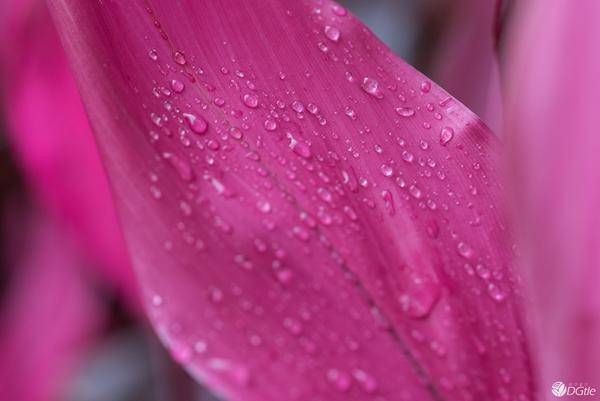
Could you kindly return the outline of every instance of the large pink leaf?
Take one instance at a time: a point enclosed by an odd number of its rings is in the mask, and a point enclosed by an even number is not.
[[[74,68],[116,197],[123,228],[155,327],[174,355],[199,379],[234,400],[428,400],[531,399],[531,387],[518,288],[513,271],[496,169],[499,147],[494,137],[469,110],[390,52],[369,30],[332,1],[173,1],[85,2],[54,0],[51,7]]]
[[[137,300],[137,292],[121,234],[117,222],[107,182],[84,110],[58,36],[43,1],[4,0],[2,8],[10,11],[4,18],[7,22],[1,26],[0,52],[2,99],[6,108],[8,138],[36,198],[51,214],[64,223],[68,229],[65,233],[75,238],[97,266],[105,279],[109,280],[134,304]]]
[[[600,6],[597,1],[580,1],[575,8],[570,1],[530,1],[518,9],[519,17],[512,28],[512,43],[509,76],[509,98],[505,106],[508,114],[507,135],[510,141],[511,157],[517,196],[515,200],[524,244],[522,248],[527,269],[530,273],[530,289],[534,304],[531,315],[536,317],[535,342],[538,346],[541,394],[551,400],[550,385],[556,381],[588,384],[596,387],[600,386],[600,294],[596,288],[600,280],[600,237],[598,233],[600,192],[600,140],[597,131],[600,121],[596,106],[600,103],[599,84],[600,57],[596,48],[600,27],[597,22]]]

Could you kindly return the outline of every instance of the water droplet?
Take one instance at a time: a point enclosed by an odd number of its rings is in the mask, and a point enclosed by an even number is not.
[[[197,116],[193,114],[189,113],[184,113],[183,115],[192,131],[198,134],[202,134],[206,132],[208,128],[208,124],[201,116]]]
[[[489,296],[493,299],[498,302],[503,301],[506,297],[506,293],[502,291],[500,287],[493,283],[489,283],[487,287],[487,291]]]
[[[174,92],[179,93],[183,92],[183,91],[185,87],[184,83],[178,80],[174,79],[173,79],[170,84],[172,89]]]
[[[346,107],[344,111],[347,116],[354,120],[356,119],[356,113],[352,108],[348,107]]]
[[[268,213],[270,212],[272,208],[270,203],[268,201],[264,200],[259,200],[256,205],[257,205],[258,210],[259,210],[264,213]]]
[[[391,192],[387,190],[383,190],[381,193],[381,196],[384,202],[385,208],[387,209],[388,213],[391,217],[395,215],[395,208],[393,196]]]
[[[242,131],[239,129],[235,127],[232,127],[229,129],[229,133],[234,139],[238,140],[242,139],[243,135]]]
[[[192,213],[192,209],[191,205],[187,202],[185,201],[181,201],[179,204],[180,209],[185,216],[190,216]]]
[[[366,393],[371,394],[375,392],[378,388],[378,384],[376,380],[370,375],[364,371],[360,369],[354,369],[352,374],[355,379],[360,385],[361,387]]]
[[[212,150],[218,150],[220,146],[219,142],[215,140],[211,139],[207,142],[207,147]]]
[[[319,187],[317,190],[317,193],[322,200],[328,203],[331,203],[332,199],[332,192],[327,189],[323,187]]]
[[[324,27],[324,32],[327,37],[328,38],[334,42],[338,42],[340,38],[341,33],[339,29],[335,27],[329,26]]]
[[[385,176],[388,177],[392,176],[393,172],[393,168],[390,166],[386,164],[382,164],[380,168],[381,173]]]
[[[180,363],[184,363],[190,360],[191,356],[192,358],[192,353],[191,349],[187,346],[183,344],[172,344],[170,345],[171,349],[170,350],[171,354],[176,361]]]
[[[344,206],[343,211],[344,209],[344,212],[348,217],[350,220],[355,221],[359,218],[358,217],[356,213],[352,207],[348,206]]]
[[[299,226],[294,226],[292,230],[294,236],[302,241],[308,241],[310,238],[310,232],[304,228]]]
[[[440,144],[444,146],[450,142],[453,139],[454,135],[454,131],[452,128],[448,127],[444,127],[440,132]]]
[[[290,145],[295,153],[304,158],[309,158],[311,157],[311,153],[310,146],[305,143],[302,141],[298,141],[292,146]]]
[[[211,176],[210,181],[213,187],[217,192],[220,195],[227,195],[228,191],[225,185],[219,180]]]
[[[478,264],[475,269],[477,273],[477,274],[481,279],[485,280],[489,279],[491,275],[490,270],[485,267],[484,265],[480,264]]]
[[[416,319],[421,319],[427,317],[431,312],[440,298],[441,292],[440,285],[434,277],[427,275],[418,275],[413,272],[403,294],[397,299],[403,311],[409,316]]]
[[[379,89],[379,84],[377,80],[373,78],[369,77],[365,77],[362,82],[361,87],[365,92],[379,99],[383,99],[383,94],[380,88]]]
[[[175,51],[173,54],[173,58],[176,63],[180,65],[185,65],[187,61],[186,60],[185,56],[182,52],[178,51]]]
[[[161,190],[157,187],[153,185],[150,187],[150,191],[153,197],[158,200],[162,198],[162,194]]]
[[[403,117],[410,117],[414,115],[415,115],[415,111],[411,108],[407,107],[400,107],[396,108],[397,115],[398,114]]]
[[[336,369],[328,369],[326,376],[328,381],[340,392],[344,392],[348,391],[351,386],[351,377],[346,373],[340,371]]]
[[[256,108],[258,105],[258,96],[255,94],[245,94],[242,99],[244,104],[248,107],[251,108]]]
[[[291,333],[296,336],[301,334],[303,329],[302,324],[298,321],[294,319],[290,318],[285,318],[283,324],[286,329],[287,330]]]
[[[154,125],[155,125],[158,127],[162,127],[163,125],[163,121],[162,117],[154,113],[151,113],[150,116],[151,119]]]
[[[457,250],[460,255],[466,259],[472,259],[474,256],[474,250],[467,243],[463,242],[459,242],[457,246]]]
[[[262,343],[262,339],[260,336],[256,335],[251,335],[248,340],[251,345],[257,347],[261,345]]]
[[[202,341],[196,341],[194,345],[194,350],[199,354],[205,353],[208,347],[206,342]]]
[[[220,303],[223,299],[223,293],[220,288],[213,287],[210,291],[210,298],[212,302],[216,303]]]
[[[427,223],[426,231],[429,237],[434,239],[438,237],[439,235],[439,228],[438,224],[434,221],[431,221],[428,225]]]
[[[401,158],[405,161],[409,163],[413,162],[414,158],[414,155],[408,151],[407,152],[406,150],[401,153]]]
[[[283,284],[289,284],[291,281],[293,275],[290,269],[278,269],[276,273],[276,276],[279,281]]]
[[[273,131],[277,128],[277,124],[275,120],[268,118],[270,119],[268,119],[264,121],[264,128],[268,131]]]
[[[226,359],[216,358],[212,358],[208,360],[208,367],[227,376],[236,383],[241,386],[248,386],[250,383],[250,371],[244,366]]]
[[[347,14],[347,10],[341,6],[336,4],[337,5],[333,5],[332,8],[333,13],[339,16],[346,16]]]
[[[441,107],[444,107],[449,104],[452,100],[452,98],[450,97],[448,97],[442,100],[438,103]]]
[[[422,197],[422,191],[414,184],[409,187],[409,192],[414,198],[419,199]]]
[[[420,85],[420,89],[423,93],[427,93],[428,92],[431,90],[431,82],[429,81],[423,81]]]
[[[293,110],[297,112],[298,113],[302,113],[305,109],[304,105],[299,101],[295,100],[297,101],[292,102],[291,106]]]
[[[319,42],[317,45],[320,50],[324,53],[327,53],[329,51],[329,47],[324,43],[323,42]]]
[[[161,296],[159,295],[156,295],[152,296],[152,305],[156,307],[158,307],[162,305],[163,304],[163,300]]]

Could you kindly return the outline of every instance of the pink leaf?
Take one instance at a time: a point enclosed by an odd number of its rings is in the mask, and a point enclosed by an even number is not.
[[[495,133],[500,134],[502,126],[502,105],[498,62],[496,52],[496,28],[501,0],[455,0],[449,2],[448,11],[449,16],[445,19],[446,25],[442,32],[438,50],[434,62],[433,78],[442,86],[479,115],[482,119]]]
[[[174,356],[198,378],[233,400],[405,400],[531,399],[531,387],[518,288],[513,270],[496,171],[499,147],[494,137],[468,109],[394,55],[354,17],[330,1],[179,1],[85,2],[51,0],[53,13],[71,59],[117,201],[122,225],[154,325]]]
[[[530,274],[529,288],[534,302],[531,315],[536,318],[535,340],[540,370],[540,389],[546,399],[554,398],[549,391],[554,381],[600,385],[600,295],[596,287],[600,280],[600,237],[598,233],[600,192],[599,138],[600,115],[595,107],[600,104],[599,85],[600,57],[597,50],[597,40],[600,30],[597,20],[600,10],[600,3],[593,1],[580,1],[575,8],[569,1],[530,1],[517,9],[519,17],[512,27],[508,95],[506,105],[508,120],[506,133],[510,144],[517,209],[527,270]]]
[[[0,58],[2,62],[3,100],[6,105],[9,139],[37,199],[57,219],[66,223],[67,234],[76,237],[80,245],[99,267],[102,275],[121,290],[132,303],[136,303],[136,289],[120,230],[118,226],[107,182],[84,110],[58,36],[44,3],[36,0],[28,1],[9,1],[5,7],[11,12],[6,16],[7,23],[2,28],[8,41],[0,42]]]
[[[85,260],[68,240],[68,236],[45,218],[36,215],[30,219],[20,219],[11,229],[12,241],[24,243],[23,238],[27,239],[27,248],[18,250],[24,254],[12,254],[15,270],[3,303],[0,326],[0,400],[47,401],[64,399],[67,381],[75,365],[103,324],[104,311],[91,291],[82,269]],[[13,250],[17,247],[12,242]]]

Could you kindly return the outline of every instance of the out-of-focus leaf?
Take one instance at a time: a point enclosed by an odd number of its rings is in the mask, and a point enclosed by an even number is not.
[[[67,228],[65,234],[75,238],[101,272],[102,276],[119,289],[134,306],[137,301],[137,292],[121,233],[117,221],[107,181],[84,110],[58,36],[44,2],[11,0],[4,2],[6,24],[1,27],[2,37],[0,44],[1,97],[6,114],[8,139],[26,176],[28,182],[40,204],[59,221],[64,222]]]
[[[597,40],[600,34],[600,2],[587,0],[576,2],[552,0],[548,1],[532,1],[520,4],[515,13],[516,19],[510,30],[510,57],[508,65],[507,133],[509,144],[516,217],[521,229],[522,248],[533,305],[531,315],[535,320],[534,342],[537,346],[540,390],[543,398],[554,399],[549,390],[553,382],[587,383],[598,388],[600,384],[600,294],[596,287],[600,281],[600,213],[597,208],[600,201],[600,138],[597,132],[600,120],[596,107],[600,102],[600,56],[597,50]]]
[[[480,116],[483,121],[497,134],[501,134],[502,124],[502,102],[498,61],[496,53],[497,28],[499,7],[501,0],[451,0],[445,2],[444,17],[440,18],[443,28],[440,34],[439,49],[434,58],[432,76],[437,82]]]
[[[62,399],[66,385],[77,362],[93,341],[105,319],[104,310],[90,288],[82,268],[85,261],[73,244],[69,242],[67,235],[46,219],[36,215],[29,220],[23,219],[10,228],[12,235],[27,239],[27,248],[13,253],[15,270],[9,288],[5,295],[0,317],[0,400],[51,401]]]

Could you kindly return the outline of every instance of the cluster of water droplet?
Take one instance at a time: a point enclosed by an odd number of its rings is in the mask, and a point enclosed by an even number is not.
[[[313,32],[318,57],[324,57],[329,72],[339,73],[347,85],[340,93],[349,94],[339,105],[297,88],[294,79],[314,83],[316,71],[307,69],[301,77],[294,71],[282,70],[267,81],[232,57],[215,70],[214,65],[187,55],[185,49],[174,49],[170,54],[151,47],[147,54],[160,76],[149,89],[153,100],[144,105],[148,118],[148,140],[158,155],[153,173],[149,174],[149,194],[159,202],[177,202],[179,213],[172,231],[181,237],[164,240],[165,253],[183,245],[201,254],[209,254],[214,243],[230,243],[233,250],[229,264],[248,274],[269,274],[273,281],[271,291],[283,300],[291,298],[298,290],[320,293],[319,282],[311,282],[304,269],[322,269],[333,278],[342,275],[347,282],[339,288],[354,288],[371,310],[369,318],[385,329],[395,331],[406,316],[416,321],[404,345],[425,344],[419,349],[441,358],[446,357],[448,344],[420,323],[435,312],[449,320],[454,312],[443,288],[440,275],[452,277],[477,276],[483,284],[470,289],[479,295],[482,289],[496,302],[507,298],[502,272],[485,267],[491,257],[459,237],[464,221],[457,221],[457,216],[472,216],[468,223],[475,231],[495,223],[481,220],[486,211],[477,199],[480,188],[489,184],[481,161],[484,151],[472,155],[457,138],[468,126],[454,115],[459,105],[425,79],[413,80],[414,72],[385,56],[386,63],[364,75],[364,54],[372,53],[379,57],[388,50],[370,47],[369,32],[345,36],[346,10],[336,5],[328,9],[318,1],[308,17],[318,29]],[[201,355],[206,367],[246,387],[252,382],[251,371],[242,361],[211,353],[210,339],[203,338],[187,344],[174,339],[183,328],[174,325],[160,334],[178,359],[186,363]],[[411,266],[407,262],[388,267],[398,294],[386,288],[375,274],[382,258],[395,263],[402,260],[402,227],[408,236],[421,236],[417,243],[428,242],[421,248],[450,255]],[[337,391],[346,392],[358,389],[364,394],[376,394],[379,380],[365,368],[359,365],[350,367],[327,367],[322,376]],[[279,325],[309,355],[314,355],[318,346],[303,327],[311,324],[313,314],[305,310],[294,314],[286,312]],[[218,308],[243,289],[207,283],[206,296]],[[390,233],[399,251],[385,250],[378,258],[349,260],[354,254],[377,249],[383,233]],[[307,258],[329,255],[328,266],[307,266],[298,263],[298,251]],[[250,329],[246,341],[253,347],[260,347],[272,340]],[[151,292],[151,302],[158,314],[168,300],[157,292]],[[247,313],[257,313],[275,305],[247,305]],[[238,236],[252,245],[239,246]],[[385,305],[391,293],[395,305]],[[375,115],[387,121],[377,125]],[[174,171],[180,183],[170,181]],[[226,317],[214,317],[220,326]],[[353,347],[360,347],[358,340],[352,340]],[[461,176],[447,178],[458,171]],[[291,11],[288,18],[298,18]]]

